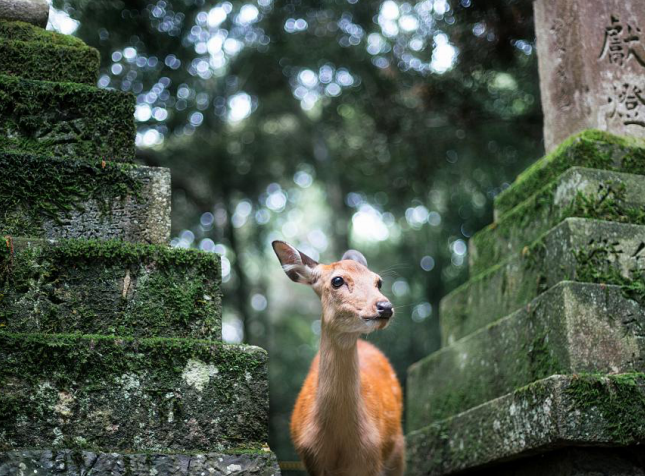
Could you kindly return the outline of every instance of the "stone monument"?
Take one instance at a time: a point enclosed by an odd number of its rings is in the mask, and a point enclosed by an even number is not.
[[[409,368],[407,393],[408,475],[413,475],[602,476],[645,475],[645,297],[645,142],[638,138],[645,137],[645,41],[645,3],[640,0],[537,0],[535,4],[539,62],[548,154],[526,170],[495,201],[495,222],[472,237],[469,246],[470,281],[443,298],[440,311],[443,348]]]
[[[534,8],[544,122],[545,148],[550,151],[570,135],[591,128],[637,137],[645,137],[645,2],[634,0],[630,1],[612,0],[606,1],[584,0],[535,0]]]
[[[265,350],[245,345],[226,345],[221,342],[220,258],[214,254],[170,248],[170,175],[168,169],[134,166],[134,96],[122,92],[95,88],[99,64],[98,53],[77,39],[43,30],[47,14],[47,1],[0,0],[0,476],[53,475],[140,476],[279,475],[276,459],[267,446],[268,408],[267,356]]]

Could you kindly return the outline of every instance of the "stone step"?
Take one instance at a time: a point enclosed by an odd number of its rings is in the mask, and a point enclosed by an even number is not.
[[[407,384],[407,418],[409,430],[416,430],[438,420],[444,419],[491,400],[537,380],[556,374],[567,374],[585,372],[614,372],[645,371],[645,311],[622,287],[564,281],[534,300],[530,305],[432,354],[409,368]]]
[[[0,74],[38,80],[82,83],[94,85],[98,79],[99,65],[100,61],[98,51],[85,45],[82,41],[75,38],[42,29],[32,25],[20,22],[0,21]]]
[[[588,130],[572,136],[561,144],[558,148],[535,163],[519,175],[513,184],[495,198],[495,214],[496,220],[502,215],[529,198],[555,179],[569,168],[577,166],[598,169],[610,170],[636,174],[645,174],[645,142],[639,139],[622,137],[598,130]]]
[[[268,439],[268,406],[267,353],[260,348],[242,345],[227,345],[211,341],[179,339],[137,339],[100,336],[21,334],[0,333],[0,422],[0,450],[85,448],[110,452],[129,452],[219,451],[247,447],[259,449]]]
[[[10,235],[52,239],[77,238],[118,239],[125,241],[158,244],[168,244],[170,236],[170,215],[171,197],[169,169],[141,167],[98,160],[94,162],[0,152],[0,236]]]
[[[502,262],[507,260],[567,217],[578,217],[637,224],[645,224],[645,177],[638,175],[575,167],[569,169],[550,184],[492,224],[477,233],[470,239],[469,250],[470,276],[475,276]]]
[[[245,475],[264,476],[280,476],[280,470],[274,454],[267,450],[197,454],[183,453],[106,453],[83,450],[26,450],[7,452],[0,452],[0,476],[64,474],[66,476],[148,476],[152,475],[163,476],[241,476]]]
[[[442,340],[443,345],[448,345],[487,325],[527,304],[541,293],[563,280],[595,282],[608,284],[625,285],[638,280],[645,264],[645,226],[578,218],[567,218],[521,252],[515,254],[513,258],[478,275],[442,299],[440,309]]]
[[[131,94],[113,90],[104,90],[80,84],[30,80],[0,75],[0,150],[30,153],[82,160],[99,160],[129,162],[133,160],[135,151],[134,99]]]
[[[552,376],[450,418],[435,423],[407,434],[407,476],[443,476],[492,463],[543,452],[562,446],[627,446],[645,443],[645,374]],[[535,474],[553,474],[542,472]]]
[[[182,337],[212,339],[221,339],[221,274],[219,257],[215,254],[189,250],[183,250],[154,245],[136,245],[114,240],[63,240],[55,242],[22,238],[0,240],[0,328],[13,332],[69,333],[98,334],[143,337]]]

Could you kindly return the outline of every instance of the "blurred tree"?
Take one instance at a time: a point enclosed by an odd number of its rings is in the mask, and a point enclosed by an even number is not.
[[[348,0],[229,1],[183,0],[142,0],[120,1],[55,0],[58,23],[100,50],[102,59],[99,86],[133,92],[137,97],[138,156],[141,163],[173,169],[173,246],[193,246],[222,254],[225,286],[225,336],[232,341],[243,339],[268,348],[271,354],[272,445],[282,458],[294,457],[288,441],[287,421],[295,396],[316,348],[318,322],[306,319],[317,314],[313,299],[283,277],[268,244],[278,236],[292,242],[316,259],[335,260],[349,245],[363,250],[373,268],[386,276],[385,290],[396,302],[399,316],[389,331],[369,338],[385,349],[403,380],[407,366],[439,347],[437,308],[440,298],[466,278],[467,237],[492,219],[491,200],[530,162],[543,153],[531,0],[424,0],[420,2]]]

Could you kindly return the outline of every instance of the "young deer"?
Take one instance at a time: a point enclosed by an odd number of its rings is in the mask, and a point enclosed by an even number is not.
[[[386,357],[374,346],[360,339],[359,335],[386,328],[394,313],[392,305],[380,291],[382,279],[369,270],[362,254],[353,250],[347,251],[341,261],[326,265],[320,264],[288,244],[280,241],[273,241],[273,248],[287,275],[293,281],[311,286],[321,299],[322,310],[320,351],[313,361],[296,403],[291,420],[291,434],[295,447],[311,476],[401,476],[404,471],[404,439],[401,426],[402,406],[402,391],[394,371]]]

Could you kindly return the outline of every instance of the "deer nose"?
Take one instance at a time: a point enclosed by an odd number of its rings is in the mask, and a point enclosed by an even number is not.
[[[392,317],[393,313],[393,307],[390,301],[381,301],[376,303],[376,307],[378,314],[380,318],[388,318]]]

